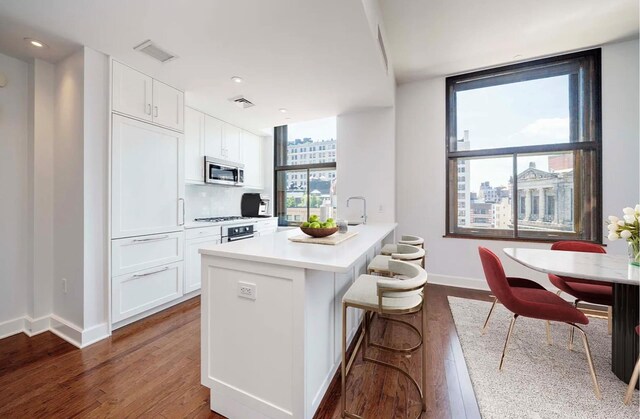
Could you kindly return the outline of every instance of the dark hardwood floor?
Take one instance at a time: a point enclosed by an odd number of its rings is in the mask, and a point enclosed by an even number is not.
[[[0,418],[141,417],[189,418],[204,417],[221,418],[209,410],[208,389],[200,385],[200,301],[196,298],[114,332],[112,337],[82,350],[76,348],[49,332],[30,338],[22,333],[0,341]],[[426,341],[428,346],[428,366],[427,410],[422,418],[480,418],[479,412],[447,300],[448,295],[477,299],[488,299],[488,293],[433,285],[427,288],[428,328]],[[348,387],[349,410],[369,418],[394,418],[415,417],[419,411],[418,395],[405,378],[393,370],[362,361],[360,353],[349,376]],[[376,320],[371,328],[374,340],[400,344],[409,342],[411,337],[406,328],[391,322]],[[337,373],[317,413],[316,418],[340,418],[340,381]],[[421,361],[419,351],[410,356],[391,356],[383,351],[370,348],[368,354],[404,365],[418,381]],[[413,316],[417,326],[420,317]]]

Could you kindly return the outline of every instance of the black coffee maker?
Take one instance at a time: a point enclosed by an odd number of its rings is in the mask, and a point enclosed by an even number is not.
[[[269,213],[269,200],[263,197],[258,193],[243,193],[241,201],[241,215],[244,217],[272,217]]]

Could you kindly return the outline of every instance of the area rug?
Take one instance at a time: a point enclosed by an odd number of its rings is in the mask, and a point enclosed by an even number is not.
[[[497,369],[512,315],[502,305],[497,305],[484,336],[479,332],[492,303],[449,296],[449,303],[480,410],[483,418],[595,418],[610,419],[631,418],[638,419],[639,415],[637,390],[630,406],[625,406],[622,401],[627,386],[611,372],[611,341],[607,331],[607,321],[602,319],[590,319],[590,323],[584,329],[588,337],[602,394],[601,401],[595,397],[580,334],[576,332],[573,352],[567,349],[569,326],[552,322],[553,345],[546,345],[545,321],[518,317],[510,343],[502,372]]]

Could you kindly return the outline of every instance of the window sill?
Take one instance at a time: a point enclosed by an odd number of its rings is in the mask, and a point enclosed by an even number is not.
[[[571,238],[550,238],[546,239],[542,238],[522,238],[489,236],[483,235],[479,235],[459,234],[452,233],[448,234],[444,234],[442,238],[461,239],[482,240],[503,241],[512,242],[535,243],[552,243],[560,241],[583,241],[597,244],[604,247],[608,246],[604,243],[596,241],[589,241]]]

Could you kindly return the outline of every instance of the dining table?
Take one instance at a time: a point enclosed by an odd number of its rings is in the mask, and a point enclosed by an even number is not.
[[[611,368],[615,375],[628,384],[639,355],[639,340],[634,328],[640,323],[640,268],[631,264],[627,256],[596,253],[565,251],[525,248],[503,248],[504,253],[513,260],[533,270],[562,277],[575,278],[587,281],[611,282],[613,289],[613,294],[611,343],[612,347],[611,358]]]

